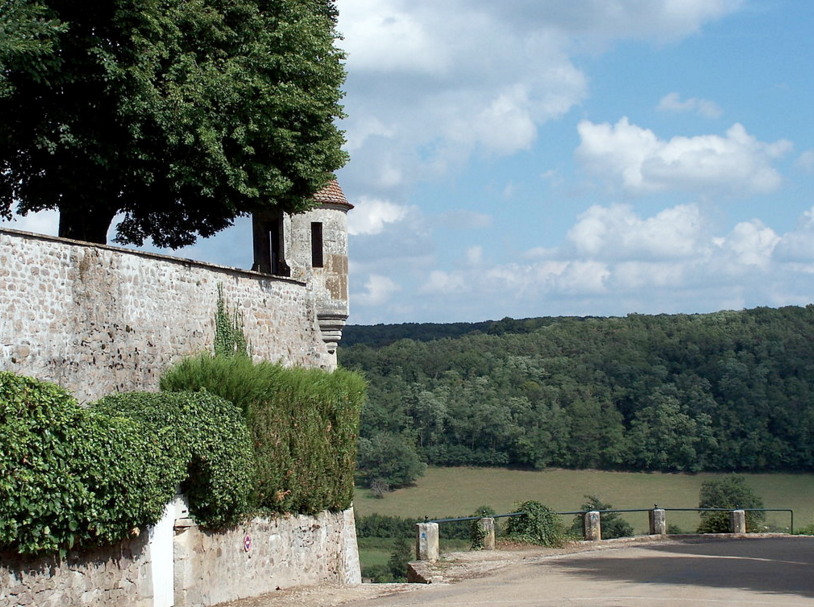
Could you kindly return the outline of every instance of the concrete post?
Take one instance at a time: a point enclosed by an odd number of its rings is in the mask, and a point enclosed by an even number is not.
[[[584,539],[587,541],[597,541],[601,540],[601,534],[600,513],[597,511],[588,511],[583,516]]]
[[[666,526],[666,513],[664,509],[655,508],[649,512],[649,527],[651,535],[664,535],[667,533]]]
[[[483,550],[495,550],[495,522],[494,518],[482,518],[477,521],[479,528],[483,534]]]
[[[438,523],[418,523],[416,526],[416,554],[417,560],[434,562],[438,560],[439,556],[439,528]]]
[[[747,533],[746,525],[745,510],[734,510],[730,512],[731,533]]]

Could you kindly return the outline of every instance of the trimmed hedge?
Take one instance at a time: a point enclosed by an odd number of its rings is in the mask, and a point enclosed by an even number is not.
[[[216,527],[235,521],[245,512],[250,485],[251,455],[247,432],[236,409],[229,403],[208,394],[121,394],[89,409],[82,409],[71,395],[57,386],[7,372],[0,373],[0,550],[13,550],[23,554],[66,551],[74,546],[113,543],[160,519],[179,482],[188,486],[192,514],[205,526]]]
[[[258,506],[267,511],[311,514],[324,510],[341,510],[350,506],[352,500],[357,441],[361,408],[365,398],[366,383],[358,374],[340,369],[331,373],[317,369],[287,368],[266,362],[254,363],[246,356],[225,357],[201,355],[183,361],[168,371],[161,379],[161,390],[206,390],[229,400],[243,410],[253,441],[256,476],[255,500]]]

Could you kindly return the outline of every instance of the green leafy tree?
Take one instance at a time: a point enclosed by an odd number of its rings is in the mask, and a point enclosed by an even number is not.
[[[19,213],[59,209],[61,236],[102,243],[116,214],[123,217],[117,228],[116,242],[142,244],[149,237],[157,246],[182,247],[228,227],[236,217],[268,208],[297,213],[311,205],[311,198],[347,160],[335,119],[342,117],[340,86],[344,80],[343,53],[334,46],[336,11],[333,0],[83,0],[42,0],[39,4],[12,2],[17,41],[35,41],[34,57],[47,58],[52,48],[57,60],[20,61],[21,50],[0,52],[6,93],[0,105],[0,215],[10,217],[13,203]]]
[[[701,487],[699,499],[699,508],[726,508],[730,509],[749,508],[763,508],[764,504],[761,498],[747,485],[744,477],[733,474],[717,480],[704,481]],[[700,512],[701,522],[698,528],[698,533],[725,533],[730,531],[730,512]],[[756,531],[766,521],[766,512],[755,512],[747,511],[746,516],[747,531]]]
[[[66,26],[50,16],[50,12],[42,4],[25,0],[4,0],[0,5],[0,97],[4,97],[13,93],[13,87],[8,79],[8,73],[14,71],[26,71],[33,80],[43,82],[48,72],[61,66],[62,60],[54,54],[57,35],[66,30]]]
[[[383,481],[390,487],[400,487],[411,483],[424,474],[426,466],[420,459],[416,451],[403,436],[386,433],[376,435],[372,439],[360,438],[358,448],[357,468],[362,481],[369,486],[377,479]]]

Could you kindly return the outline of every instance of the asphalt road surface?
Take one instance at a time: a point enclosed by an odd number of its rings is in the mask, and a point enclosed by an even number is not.
[[[356,607],[397,607],[415,605],[426,607],[480,606],[567,607],[706,607],[787,607],[814,607],[814,537],[773,537],[769,538],[620,545],[614,548],[535,558],[508,566],[475,579],[466,579],[454,584],[432,584],[415,591],[344,604]]]

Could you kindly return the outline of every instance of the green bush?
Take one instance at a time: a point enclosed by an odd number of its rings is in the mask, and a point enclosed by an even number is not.
[[[104,433],[97,424],[89,423],[89,416],[66,391],[54,385],[2,371],[0,375],[0,513],[0,547],[15,550],[24,554],[61,550],[94,540],[109,530],[95,524],[91,517],[103,507],[93,490],[94,481],[103,479],[105,475],[96,473],[105,469],[112,455],[100,448],[97,439],[104,443]],[[131,438],[126,428],[122,428],[122,441]]]
[[[184,361],[169,370],[161,379],[161,390],[206,390],[232,402],[244,412],[252,439],[256,472],[255,501],[261,508],[274,512],[316,513],[322,510],[340,510],[351,506],[360,412],[365,397],[366,383],[358,374],[339,369],[331,373],[316,369],[287,368],[266,362],[254,363],[246,356],[223,357],[202,355]]]
[[[600,521],[601,535],[602,539],[611,539],[632,536],[634,531],[632,526],[617,513],[610,513],[600,513]],[[611,504],[602,502],[598,496],[594,495],[584,495],[585,501],[581,506],[581,510],[586,511],[595,511],[610,510],[614,508]],[[582,538],[584,533],[583,515],[579,514],[574,517],[569,533],[576,537]]]
[[[0,513],[0,548],[27,554],[66,551],[74,546],[108,544],[124,539],[137,529],[157,522],[179,483],[188,491],[192,513],[203,526],[218,527],[235,521],[246,511],[248,490],[251,486],[251,454],[247,431],[238,412],[230,403],[207,394],[124,394],[108,398],[85,410],[65,391],[57,386],[9,373],[0,373]]]
[[[160,494],[164,505],[174,494],[176,486],[180,484],[182,492],[188,499],[191,515],[204,527],[217,528],[235,524],[250,508],[250,496],[254,481],[250,437],[240,411],[228,401],[208,393],[135,393],[111,395],[94,404],[94,410],[108,415],[124,417],[136,422],[139,431],[160,455],[160,468],[148,467],[149,471],[158,477],[150,480],[154,491],[145,486],[145,492]]]
[[[559,547],[564,544],[566,537],[565,528],[560,518],[554,510],[536,501],[530,500],[517,505],[515,511],[523,514],[509,518],[505,535],[512,539],[552,547]]]
[[[730,509],[753,508],[764,508],[763,500],[747,485],[744,477],[733,474],[723,478],[703,482],[700,490],[699,501],[699,508],[725,508]],[[700,512],[701,521],[697,530],[698,533],[728,533],[731,529],[729,512],[722,511]],[[746,512],[746,526],[748,532],[760,531],[760,527],[765,523],[766,512]]]

